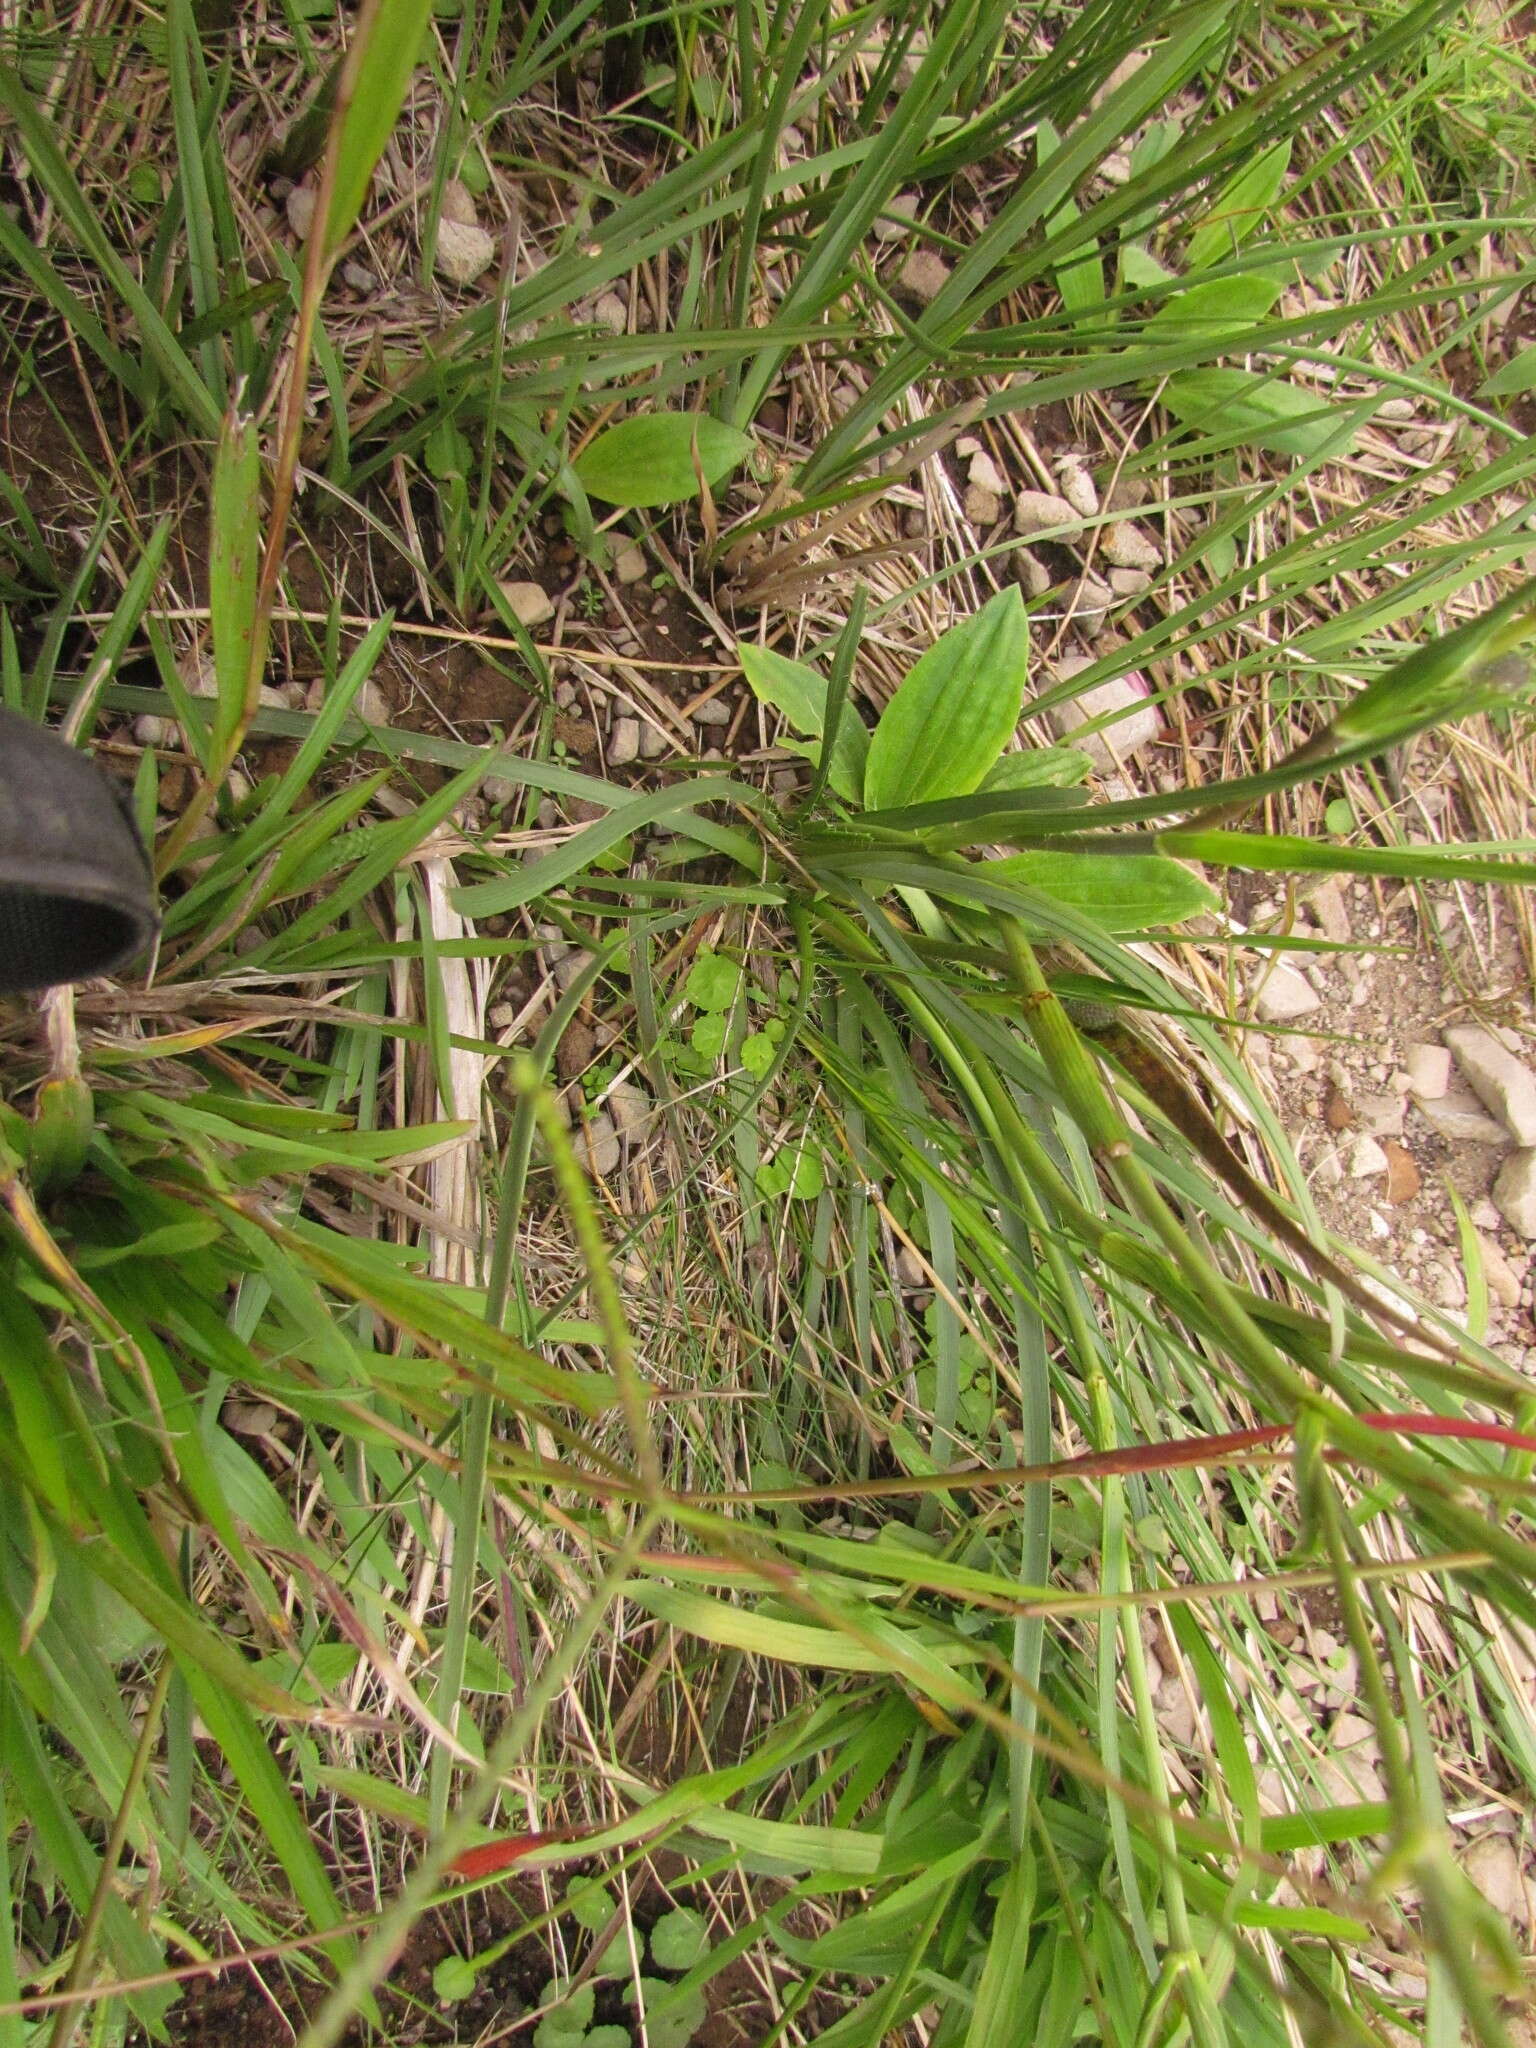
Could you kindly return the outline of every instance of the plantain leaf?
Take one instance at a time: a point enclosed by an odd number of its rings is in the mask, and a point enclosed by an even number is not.
[[[1013,585],[990,600],[977,615],[948,630],[913,666],[883,714],[871,741],[865,779],[865,802],[873,809],[968,794],[976,790],[998,761],[1019,720],[1027,674],[1028,625],[1019,588]]]
[[[1047,849],[991,860],[978,865],[988,882],[1016,881],[1049,896],[1088,917],[1108,932],[1135,932],[1174,926],[1193,916],[1221,907],[1217,894],[1187,866],[1159,854],[1088,854]]]
[[[1341,411],[1327,400],[1268,375],[1235,368],[1216,368],[1178,373],[1169,379],[1161,394],[1163,402],[1184,427],[1207,434],[1241,440],[1271,452],[1314,459],[1329,451],[1343,453],[1342,447],[1335,448],[1341,424]]]
[[[747,457],[753,444],[749,435],[707,415],[692,413],[651,413],[623,420],[596,436],[571,467],[587,496],[625,508],[652,508],[684,502],[698,496],[700,474],[711,488],[720,482]]]
[[[777,709],[794,730],[818,741],[824,735],[827,681],[812,668],[770,649],[738,642],[738,660],[757,699]],[[862,800],[869,747],[868,728],[846,705],[837,732],[827,778],[836,793],[854,805]],[[819,764],[820,747],[788,743],[790,748]]]
[[[1187,267],[1193,271],[1224,260],[1255,231],[1282,192],[1289,164],[1292,143],[1288,137],[1272,145],[1230,180],[1213,202],[1209,217],[1192,235],[1187,252]]]

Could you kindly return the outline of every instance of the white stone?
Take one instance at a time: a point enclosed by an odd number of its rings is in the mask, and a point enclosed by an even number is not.
[[[985,491],[998,498],[1005,496],[1007,488],[1005,480],[992,457],[985,449],[981,449],[969,460],[968,481],[972,487]]]
[[[289,227],[296,238],[302,241],[307,239],[312,224],[317,203],[317,193],[313,184],[305,183],[293,188],[286,197],[285,212]]]
[[[1027,539],[1052,529],[1063,528],[1069,533],[1080,531],[1084,521],[1065,497],[1034,490],[1023,490],[1018,493],[1014,502],[1014,523],[1018,532]]]
[[[1029,548],[1021,546],[1014,551],[1014,572],[1018,582],[1028,597],[1037,599],[1042,597],[1052,588],[1052,578],[1048,569]]]
[[[1522,1870],[1517,1848],[1508,1835],[1490,1834],[1473,1843],[1461,1861],[1465,1873],[1489,1902],[1513,1926],[1529,1931],[1533,1921],[1531,1889]]]
[[[1329,1733],[1334,1755],[1322,1763],[1318,1775],[1333,1803],[1378,1802],[1385,1799],[1385,1791],[1379,1771],[1380,1753],[1374,1728],[1363,1716],[1346,1712],[1339,1715]]]
[[[1408,1046],[1403,1057],[1410,1092],[1420,1100],[1438,1100],[1446,1095],[1451,1081],[1451,1054],[1448,1046],[1422,1043]]]
[[[1523,1149],[1515,1152],[1504,1162],[1493,1185],[1492,1199],[1504,1218],[1522,1237],[1536,1240],[1536,1150]]]
[[[614,334],[625,333],[628,321],[627,309],[623,300],[615,293],[610,291],[600,295],[594,304],[593,313],[594,324]]]
[[[618,1170],[621,1157],[620,1141],[611,1118],[605,1113],[600,1112],[587,1121],[576,1137],[575,1147],[578,1159],[589,1165],[591,1171],[597,1178],[606,1178]]]
[[[632,717],[615,718],[610,734],[606,758],[610,768],[630,765],[638,758],[640,749],[640,721]]]
[[[555,605],[541,585],[528,581],[502,581],[499,587],[513,615],[525,628],[532,629],[549,621],[555,614]]]
[[[695,722],[701,726],[722,727],[729,725],[732,715],[731,705],[721,697],[714,697],[696,706],[692,715]]]
[[[439,224],[433,265],[438,275],[454,286],[463,288],[473,284],[490,266],[496,256],[496,241],[484,228],[443,218]]]
[[[1098,515],[1100,508],[1099,494],[1093,479],[1081,459],[1068,457],[1057,464],[1057,471],[1062,495],[1084,519],[1092,519]]]
[[[175,721],[152,714],[142,714],[134,721],[132,729],[134,739],[140,745],[147,748],[163,747],[174,744],[178,730]]]
[[[1089,572],[1080,577],[1068,592],[1068,610],[1081,625],[1096,626],[1114,603],[1114,594],[1107,584],[1095,574]]]
[[[1057,737],[1082,747],[1101,768],[1112,767],[1117,759],[1126,760],[1157,740],[1163,731],[1160,710],[1149,701],[1148,685],[1139,673],[1133,672],[1095,685],[1070,702],[1053,706],[1046,716]],[[1063,681],[1093,665],[1086,656],[1067,655],[1057,660],[1057,677]],[[1080,728],[1091,720],[1122,711],[1129,714],[1093,734],[1081,733]]]
[[[476,226],[478,221],[474,200],[468,189],[459,178],[450,178],[444,183],[440,219],[457,225]]]
[[[1491,1032],[1478,1023],[1449,1026],[1443,1035],[1462,1073],[1487,1108],[1500,1119],[1521,1147],[1536,1147],[1536,1076]]]
[[[658,728],[648,721],[642,721],[640,739],[640,752],[642,760],[652,760],[659,758],[666,753],[668,746],[666,735]]]
[[[1355,1090],[1350,1097],[1358,1130],[1374,1137],[1388,1136],[1402,1137],[1404,1129],[1405,1102],[1401,1096],[1394,1094],[1362,1093]]]
[[[1374,1138],[1363,1134],[1351,1149],[1348,1168],[1349,1177],[1360,1179],[1373,1176],[1385,1172],[1388,1165],[1387,1155]]]
[[[1471,1091],[1462,1085],[1451,1087],[1444,1097],[1436,1099],[1416,1099],[1416,1110],[1436,1133],[1450,1143],[1479,1144],[1507,1149],[1513,1143],[1505,1126],[1487,1114]]]
[[[951,267],[934,249],[921,247],[912,251],[902,265],[897,278],[898,288],[923,305],[930,304],[943,290],[951,277]]]
[[[1132,522],[1124,521],[1107,525],[1100,534],[1100,553],[1112,567],[1150,572],[1161,565],[1161,553],[1144,530]]]
[[[965,492],[963,502],[963,512],[968,523],[974,527],[989,527],[995,524],[1001,516],[1002,504],[1000,496],[972,483]]]
[[[639,582],[646,577],[648,567],[645,555],[639,546],[633,543],[627,543],[619,548],[615,556],[614,569],[616,580],[622,585],[631,585]]]
[[[1153,578],[1148,572],[1140,569],[1111,569],[1108,579],[1110,588],[1115,595],[1122,597],[1138,597],[1150,589]]]
[[[1307,1014],[1319,1007],[1320,998],[1301,973],[1290,962],[1282,961],[1261,964],[1254,978],[1256,1016],[1263,1022],[1284,1023]]]
[[[885,204],[881,217],[877,219],[873,231],[877,241],[888,243],[904,239],[917,215],[920,205],[920,195],[915,191],[902,191],[893,195]]]
[[[1500,1306],[1512,1309],[1519,1305],[1521,1290],[1521,1280],[1497,1243],[1480,1230],[1478,1237],[1484,1275],[1489,1293]]]
[[[633,1082],[623,1081],[615,1084],[608,1092],[604,1099],[605,1108],[616,1130],[622,1133],[637,1130],[653,1113],[651,1102],[643,1090]]]

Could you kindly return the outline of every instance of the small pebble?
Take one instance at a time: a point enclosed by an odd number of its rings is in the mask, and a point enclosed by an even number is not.
[[[514,617],[528,630],[546,623],[555,616],[555,604],[541,585],[530,581],[503,581],[499,587]]]
[[[615,718],[611,731],[607,751],[608,766],[612,767],[628,766],[639,757],[641,733],[640,720],[630,717]]]
[[[496,254],[496,241],[484,228],[443,218],[439,223],[434,259],[434,268],[438,275],[455,287],[464,288],[475,283],[493,262]]]

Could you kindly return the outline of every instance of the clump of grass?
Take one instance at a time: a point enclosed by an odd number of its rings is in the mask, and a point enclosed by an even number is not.
[[[188,8],[53,70],[29,47],[0,78],[21,161],[22,219],[0,218],[33,379],[65,342],[105,390],[46,517],[6,491],[5,699],[38,717],[57,699],[127,767],[167,896],[155,979],[73,999],[89,1135],[64,1159],[39,1111],[69,1033],[18,1009],[0,1026],[4,1466],[0,2042],[174,2029],[172,1956],[282,1942],[309,1990],[305,2048],[342,2038],[449,1877],[683,1866],[707,1941],[662,1993],[637,1935],[613,1961],[664,2038],[747,1958],[758,2034],[854,2042],[1354,2038],[1388,2027],[1499,2042],[1520,1975],[1504,1930],[1459,1869],[1444,1787],[1471,1774],[1499,1801],[1529,1786],[1526,1389],[1492,1353],[1326,1245],[1216,1005],[1227,947],[1178,937],[1228,873],[1311,871],[1524,886],[1519,849],[1338,842],[1312,794],[1449,718],[1508,717],[1519,696],[1530,453],[1499,384],[1497,310],[1530,280],[1508,223],[1399,202],[1419,101],[1379,86],[1442,60],[1449,9],[1421,4],[1316,50],[1205,8],[966,9],[667,16],[665,67],[628,106],[597,104],[606,30],[583,8],[536,13],[515,35],[388,0],[339,48],[315,22],[232,48]],[[792,802],[751,759],[621,787],[560,759],[549,714],[528,747],[380,723],[376,685],[404,630],[358,581],[301,603],[288,541],[325,551],[317,505],[360,521],[371,564],[410,561],[414,634],[451,636],[547,693],[561,651],[529,639],[501,587],[558,535],[598,575],[622,535],[640,539],[807,772]],[[1055,488],[1049,422],[1066,418],[1097,492],[1028,608],[1010,577],[1013,534],[973,528],[947,462],[968,431],[1016,481]],[[1186,738],[1184,779],[1088,796],[1083,758],[1041,743],[1053,707],[1136,670]],[[497,285],[378,333],[385,277],[427,278],[450,176],[507,235]],[[256,160],[214,146],[276,78],[289,139],[320,88],[312,227],[300,245],[266,204]],[[1156,564],[1077,675],[1052,680],[1100,553],[1129,511],[1157,535]],[[1256,1616],[1325,1589],[1348,1673],[1331,1708]],[[1255,1209],[1251,1156],[1194,1099],[1204,1073],[1246,1099],[1290,1187]],[[554,2039],[588,2034],[563,1879],[545,1892]],[[641,1104],[622,1178],[552,1106],[584,1068],[587,1105]],[[279,635],[318,670],[317,710],[270,698]],[[159,524],[139,504],[177,450],[184,500]],[[102,485],[108,507],[72,556],[69,499]],[[918,245],[948,266],[918,299],[895,273]],[[126,709],[174,722],[148,745],[112,723]],[[338,265],[367,257],[380,291],[357,304]],[[594,316],[623,283],[623,333]]]

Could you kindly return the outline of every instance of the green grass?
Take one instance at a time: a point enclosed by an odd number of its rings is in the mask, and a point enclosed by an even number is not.
[[[1242,870],[1525,887],[1528,823],[1465,847],[1324,827],[1324,804],[1446,720],[1523,748],[1532,456],[1501,313],[1533,280],[1514,67],[1443,4],[1312,14],[1247,6],[670,9],[655,16],[633,102],[602,107],[603,9],[364,9],[344,68],[331,19],[297,8],[232,37],[187,1],[87,35],[39,16],[0,61],[20,212],[0,212],[16,405],[0,514],[0,689],[126,768],[164,891],[156,973],[1,1015],[0,1494],[0,2047],[165,2037],[184,1962],[280,1944],[307,2048],[340,2041],[467,1850],[527,1830],[550,1958],[539,2048],[606,2047],[585,1988],[619,1971],[658,2041],[686,2042],[708,1994],[755,2040],[1510,2043],[1525,1965],[1460,1868],[1466,1804],[1530,1798],[1528,1451],[1513,1444],[1379,1429],[1380,1413],[1533,1424],[1527,1386],[1472,1334],[1417,1307],[1414,1346],[1363,1312],[1354,1255],[1325,1242],[1220,993],[1230,948],[1177,930]],[[504,596],[562,538],[594,589],[632,537],[698,631],[693,681],[745,672],[783,747],[608,779],[559,752],[554,687],[637,688],[655,672],[557,657]],[[1137,485],[1161,562],[1068,681],[1066,579],[1026,607],[1010,577],[1014,533],[971,529],[945,461],[969,432],[1033,489],[1067,430],[1106,487]],[[1092,790],[1040,714],[1136,670],[1186,737],[1184,784]],[[515,749],[378,713],[444,637],[532,697]],[[458,177],[502,240],[478,286],[438,291],[439,206]],[[626,1904],[658,1868],[705,1933],[670,1965]],[[948,276],[920,305],[875,229],[902,194]],[[266,138],[315,179],[314,229],[297,242],[270,183]],[[1315,1625],[1328,1597],[1338,1701],[1262,1620]],[[1245,1109],[1223,1142],[1189,1136],[1177,1076]],[[585,1116],[630,1106],[629,1170],[597,1175]],[[439,2018],[491,1971],[456,1917]],[[1295,1189],[1295,1222],[1253,1206],[1232,1153]],[[602,1911],[566,1909],[571,1862],[610,1885]],[[1119,507],[1071,537],[1081,563],[1108,547]],[[174,721],[169,742],[135,742],[126,712]],[[272,699],[294,667],[321,707]],[[593,311],[623,284],[623,333]]]

